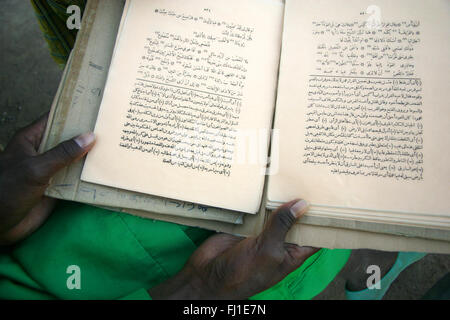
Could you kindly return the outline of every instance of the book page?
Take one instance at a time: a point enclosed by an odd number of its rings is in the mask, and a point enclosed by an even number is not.
[[[78,34],[77,41],[68,62],[52,107],[50,113],[46,131],[40,146],[40,153],[49,150],[61,142],[88,131],[93,131],[101,102],[102,98],[98,93],[103,92],[116,40],[119,36],[120,30],[119,24],[123,15],[125,0],[108,1],[98,0],[90,0],[85,10],[81,29]],[[230,224],[243,224],[243,213],[206,206],[188,202],[139,193],[122,189],[80,181],[84,161],[79,161],[61,170],[52,178],[49,187],[45,190],[45,195],[54,198],[85,203],[103,207],[114,207],[114,211],[133,210],[141,210],[158,214],[171,220],[177,217],[199,220],[208,220]]]
[[[261,200],[270,131],[275,99],[284,7],[283,2],[274,0],[258,1],[254,0],[217,2],[203,0],[187,1],[156,1],[132,0],[127,3],[126,15],[117,43],[95,129],[97,143],[86,159],[81,179],[88,182],[217,207],[251,213],[258,212]],[[257,136],[256,146],[248,147],[252,136]],[[245,154],[258,155],[257,159],[249,159]]]
[[[387,212],[392,211],[418,215],[432,215],[448,219],[450,212],[449,157],[450,121],[448,105],[450,88],[449,74],[450,2],[445,0],[424,1],[414,0],[387,1],[336,0],[325,1],[307,0],[297,1],[287,0],[275,123],[275,128],[280,134],[272,149],[279,153],[270,157],[279,159],[278,170],[269,179],[268,200],[274,202],[283,202],[299,196],[307,200],[314,206],[364,209]]]

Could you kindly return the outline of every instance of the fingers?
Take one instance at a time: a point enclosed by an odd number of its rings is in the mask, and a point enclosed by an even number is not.
[[[262,234],[263,243],[267,245],[275,245],[280,246],[283,244],[287,234],[290,229],[296,222],[296,220],[306,213],[308,207],[308,203],[304,200],[297,199],[287,203],[278,208],[270,217],[265,229]]]
[[[228,234],[221,233],[213,236],[206,240],[202,246],[204,249],[204,256],[210,259],[220,254],[229,248],[233,246],[244,239],[244,238]]]
[[[205,264],[212,260],[230,248],[241,242],[244,238],[228,234],[217,234],[211,237],[204,242],[190,258],[191,263],[195,265],[200,266]]]
[[[30,235],[42,225],[47,219],[53,210],[56,202],[56,199],[49,198],[44,196],[41,201],[16,225],[0,236],[0,245],[3,246],[11,245],[21,240],[26,238]]]
[[[35,150],[39,148],[40,143],[44,134],[46,126],[48,119],[49,113],[46,113],[37,120],[30,125],[18,131],[14,138],[10,141],[13,142],[18,143],[22,145],[23,148],[25,145]]]
[[[297,245],[293,244],[285,244],[285,250],[288,256],[287,259],[284,259],[283,263],[280,267],[285,274],[287,274],[295,270],[301,266],[307,259],[320,250],[319,248],[310,247],[304,246],[306,247],[301,247]]]
[[[46,127],[48,121],[49,113],[46,113],[39,119],[31,125],[27,127],[25,133],[35,149],[36,150],[38,149],[42,140]]]
[[[32,167],[32,175],[38,182],[47,183],[51,177],[57,173],[58,171],[83,157],[87,152],[91,150],[95,142],[95,137],[93,133],[87,133],[61,143],[54,148],[38,156],[32,158],[30,162]]]

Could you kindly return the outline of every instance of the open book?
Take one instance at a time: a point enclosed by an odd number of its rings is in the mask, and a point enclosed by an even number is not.
[[[449,133],[448,101],[449,85],[448,66],[450,25],[449,20],[450,6],[447,1],[338,1],[289,0],[167,1],[128,0],[107,4],[91,1],[82,26],[92,33],[80,33],[76,46],[81,47],[68,65],[61,95],[57,98],[44,145],[44,150],[85,128],[94,129],[98,142],[83,164],[76,165],[56,178],[47,192],[52,196],[121,209],[131,213],[151,211],[170,221],[169,215],[206,220],[211,229],[231,231],[220,223],[243,225],[256,221],[246,234],[258,232],[266,219],[250,218],[265,208],[272,209],[293,198],[304,198],[312,204],[305,220],[313,225],[414,237],[439,242],[440,252],[446,251],[450,240]],[[100,13],[99,5],[110,12],[109,21],[116,21],[113,29],[95,23]],[[83,128],[66,120],[81,118],[87,122]],[[109,56],[100,58],[99,50],[109,50]],[[96,108],[80,107],[84,103],[90,104]],[[97,16],[89,15],[96,8]]]

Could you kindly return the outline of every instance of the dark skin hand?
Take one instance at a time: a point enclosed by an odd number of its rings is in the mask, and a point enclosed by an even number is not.
[[[308,209],[305,201],[294,200],[280,207],[271,217],[264,230],[256,237],[243,238],[225,234],[220,234],[213,236],[203,243],[193,254],[182,271],[164,283],[149,290],[149,294],[155,299],[245,299],[265,290],[279,282],[290,273],[302,265],[305,260],[319,250],[309,247],[302,247],[284,242],[287,232]]]
[[[64,142],[45,153],[38,155],[38,151],[45,129],[48,115],[47,114],[34,123],[18,132],[9,143],[4,152],[0,153],[0,245],[5,246],[14,244],[25,238],[41,226],[49,216],[55,205],[55,200],[44,196],[44,192],[47,187],[52,176],[56,174],[61,169],[82,158],[94,146],[94,137],[92,132]]]
[[[218,234],[208,239],[196,250],[182,270],[172,278],[148,291],[153,299],[245,299],[274,285],[300,266],[304,261],[319,249],[308,247],[302,247],[284,242],[287,232],[307,210],[306,201],[294,200],[280,207],[270,218],[264,230],[257,237],[243,238],[225,234]],[[17,243],[31,234],[41,226],[49,216],[55,205],[55,200],[44,196],[44,192],[48,186],[50,180],[57,172],[85,156],[94,147],[95,139],[92,133],[85,134],[64,142],[42,154],[38,154],[38,149],[42,139],[47,121],[46,115],[33,124],[19,131],[0,155],[0,246],[7,246]]]

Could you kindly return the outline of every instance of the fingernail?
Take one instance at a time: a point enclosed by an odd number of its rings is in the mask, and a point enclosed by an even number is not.
[[[94,133],[90,132],[91,133],[86,133],[79,136],[74,139],[77,144],[82,148],[85,148],[90,145],[95,141],[95,137]]]
[[[309,204],[304,200],[300,200],[291,206],[290,211],[293,216],[297,218],[299,218],[304,214],[305,214],[308,208]]]

